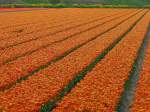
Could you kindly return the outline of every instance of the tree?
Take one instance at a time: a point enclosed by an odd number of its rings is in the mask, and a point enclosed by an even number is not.
[[[61,2],[61,0],[49,0],[49,2],[53,4],[57,4]]]

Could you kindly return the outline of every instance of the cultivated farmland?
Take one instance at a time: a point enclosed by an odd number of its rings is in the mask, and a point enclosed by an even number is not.
[[[45,112],[105,112],[122,111],[145,112],[148,107],[150,107],[148,91],[149,93],[148,85],[150,82],[149,77],[149,63],[150,45],[149,39],[150,35],[149,31],[150,17],[150,13],[149,9],[107,9],[103,8],[83,9],[78,8],[54,9],[31,9],[27,8],[21,9],[15,8],[17,9],[0,9],[0,80],[0,112],[34,112],[38,111]],[[143,62],[144,63],[143,70],[142,67]]]

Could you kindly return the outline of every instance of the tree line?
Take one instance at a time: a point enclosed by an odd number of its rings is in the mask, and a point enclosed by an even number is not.
[[[41,3],[46,3],[57,4],[61,3],[66,4],[136,4],[134,5],[139,4],[150,4],[150,0],[0,0],[0,3],[32,3],[34,4],[38,3],[36,4]]]

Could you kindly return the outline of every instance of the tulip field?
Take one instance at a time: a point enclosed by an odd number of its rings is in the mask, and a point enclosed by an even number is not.
[[[80,112],[125,112],[126,109],[132,112],[149,112],[146,110],[150,110],[150,97],[149,92],[150,76],[150,64],[149,60],[150,56],[150,32],[149,28],[150,22],[150,10],[146,9],[100,8],[76,8],[48,9],[25,8],[21,9],[17,8],[5,9],[0,9],[0,89],[0,112]],[[132,97],[127,101],[126,101],[123,94],[133,92]],[[137,71],[141,71],[133,78],[132,74]],[[133,80],[130,84],[129,80]],[[138,65],[142,65],[139,68]],[[126,105],[128,108],[125,109]]]

